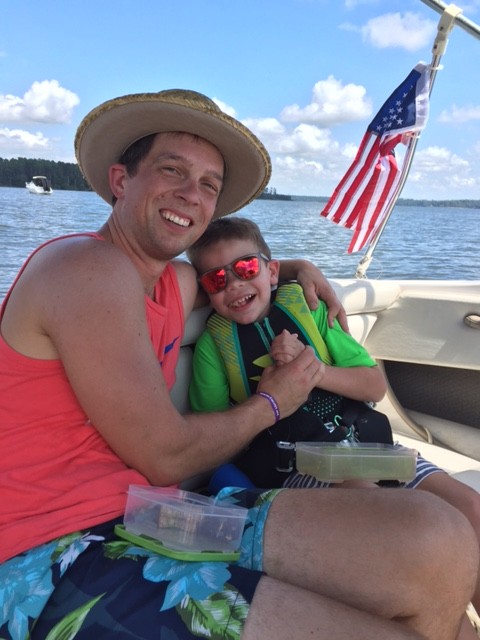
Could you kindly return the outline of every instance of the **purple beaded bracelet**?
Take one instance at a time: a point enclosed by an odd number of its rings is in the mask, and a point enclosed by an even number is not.
[[[256,395],[263,397],[268,400],[271,406],[275,416],[275,423],[277,423],[280,419],[280,412],[279,407],[274,397],[268,393],[261,391],[262,392],[257,392]]]

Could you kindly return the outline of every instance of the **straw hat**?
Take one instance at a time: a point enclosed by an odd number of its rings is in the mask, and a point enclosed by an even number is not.
[[[79,125],[75,139],[75,151],[78,163],[84,176],[96,193],[109,203],[113,201],[108,179],[109,166],[118,162],[124,151],[137,140],[150,134],[164,132],[184,132],[197,135],[216,146],[224,158],[226,169],[224,188],[219,198],[214,218],[234,212],[247,204],[263,191],[270,177],[271,165],[267,150],[251,131],[238,121],[225,113],[209,98],[194,91],[173,89],[154,93],[126,95],[106,102],[92,110]]]

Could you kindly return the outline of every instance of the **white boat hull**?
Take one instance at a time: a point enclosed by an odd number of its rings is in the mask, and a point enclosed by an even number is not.
[[[26,189],[31,193],[37,195],[50,195],[54,192],[49,182],[45,177],[41,176],[36,176],[29,182],[25,182]]]
[[[26,183],[26,187],[29,192],[38,195],[50,195],[54,192],[52,190],[47,191],[41,187],[38,187],[32,183]]]

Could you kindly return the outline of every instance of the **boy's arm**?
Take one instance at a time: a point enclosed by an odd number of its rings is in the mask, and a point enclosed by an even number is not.
[[[205,331],[197,340],[192,362],[192,375],[189,387],[189,401],[191,409],[196,412],[222,411],[229,408],[229,383],[222,357],[209,333]]]
[[[325,307],[322,303],[317,310],[311,313],[333,361],[333,366],[324,365],[322,380],[318,386],[324,389],[355,400],[379,402],[384,396],[387,389],[386,380],[381,370],[365,348],[351,335],[345,332],[336,320],[331,328],[327,321],[327,313]]]
[[[306,260],[297,259],[293,260],[280,260],[280,280],[297,280],[303,289],[305,298],[310,309],[315,310],[318,306],[318,298],[322,299],[326,304],[328,308],[328,320],[329,326],[333,326],[334,319],[336,318],[344,331],[349,332],[347,317],[345,310],[332,287],[321,271],[312,263]]]
[[[378,366],[341,367],[331,366],[324,364],[322,380],[318,386],[323,389],[356,400],[368,402],[378,402],[383,399],[386,392],[386,383],[383,375]]]

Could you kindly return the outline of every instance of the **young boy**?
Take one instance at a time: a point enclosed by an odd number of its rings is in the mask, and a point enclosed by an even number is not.
[[[259,487],[287,486],[294,487],[325,486],[313,477],[275,470],[283,462],[275,454],[276,440],[339,440],[358,436],[361,441],[389,441],[391,433],[376,411],[373,421],[365,404],[357,402],[364,409],[355,416],[355,433],[349,427],[352,420],[345,417],[352,403],[347,398],[367,402],[377,402],[385,395],[386,383],[382,373],[365,349],[335,321],[333,328],[328,326],[326,309],[322,302],[314,312],[307,309],[300,289],[293,283],[278,286],[279,262],[271,258],[271,252],[255,222],[244,218],[232,216],[211,221],[204,234],[187,250],[188,257],[199,274],[198,281],[207,293],[214,311],[196,345],[193,362],[193,371],[189,396],[193,411],[221,411],[255,393],[257,381],[263,367],[285,363],[308,343],[315,347],[324,369],[321,387],[310,401],[289,418],[280,421],[275,399],[264,394],[272,406],[272,426],[255,438],[247,449],[235,459],[235,465]],[[419,456],[416,476],[406,487],[426,490],[439,496],[463,512],[472,524],[480,541],[480,497],[478,493]],[[480,610],[480,580],[472,602]],[[370,438],[368,433],[373,423],[374,436]]]
[[[293,358],[308,344],[312,345],[323,364],[322,386],[313,391],[308,402],[290,417],[282,419],[275,415],[275,425],[259,435],[235,461],[237,467],[247,475],[256,486],[311,486],[318,483],[311,477],[293,473],[289,457],[289,442],[318,440],[326,441],[355,440],[392,443],[391,429],[386,417],[368,407],[365,403],[378,401],[385,395],[386,385],[383,375],[366,350],[335,322],[332,328],[328,327],[326,307],[321,303],[316,311],[309,311],[298,284],[289,283],[278,286],[279,262],[271,258],[271,252],[257,225],[247,218],[231,217],[212,222],[203,235],[189,250],[188,256],[200,275],[199,282],[208,294],[215,313],[209,318],[206,330],[196,345],[190,393],[191,406],[196,411],[217,411],[240,402],[256,392],[256,386],[263,368],[273,364],[280,366]],[[269,397],[274,412],[276,408],[276,399]]]

